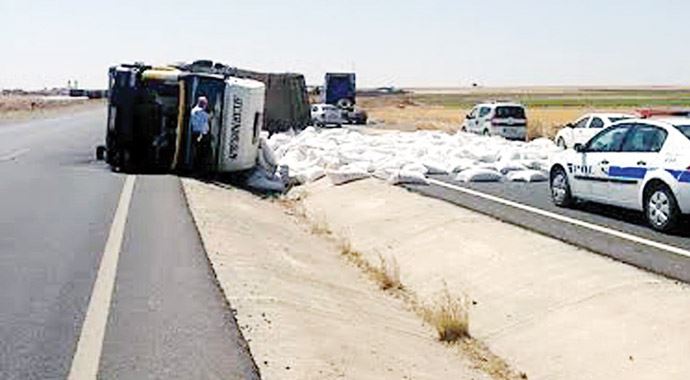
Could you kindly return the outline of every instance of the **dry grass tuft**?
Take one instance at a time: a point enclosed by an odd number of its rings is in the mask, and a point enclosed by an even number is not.
[[[400,278],[400,271],[399,266],[395,257],[391,257],[388,259],[379,254],[379,267],[375,269],[372,274],[375,280],[382,290],[386,291],[389,290],[401,290],[403,287]]]
[[[326,217],[318,217],[313,220],[310,227],[311,233],[315,235],[324,236],[328,236],[332,234],[331,230],[325,218]]]
[[[469,304],[466,296],[456,297],[452,296],[446,286],[441,296],[433,305],[424,309],[424,319],[436,329],[438,334],[439,340],[443,342],[452,343],[470,337],[469,330]]]
[[[400,279],[400,270],[397,261],[394,257],[387,259],[379,254],[379,266],[375,266],[371,264],[364,258],[362,254],[353,248],[349,239],[341,237],[337,243],[340,253],[352,263],[370,276],[374,282],[378,285],[381,290],[388,291],[392,291],[403,290],[404,288]]]
[[[353,249],[353,248],[349,239],[342,237],[338,240],[337,245],[342,256],[343,256],[356,265],[361,268],[366,268],[366,262],[363,258],[361,253]]]

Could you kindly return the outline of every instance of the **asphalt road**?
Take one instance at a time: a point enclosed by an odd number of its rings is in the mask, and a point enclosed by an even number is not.
[[[641,213],[590,203],[584,203],[570,209],[559,208],[553,205],[550,198],[548,183],[460,183],[447,176],[433,176],[432,180],[439,181],[428,186],[408,186],[409,189],[424,195],[447,201],[535,231],[652,272],[690,283],[690,258],[684,253],[690,254],[690,225],[685,220],[678,233],[669,235],[656,232],[647,226]],[[556,219],[548,214],[558,215],[577,222]],[[452,188],[470,189],[469,193]],[[515,207],[512,202],[518,205],[528,207]]]
[[[123,192],[124,176],[112,173],[100,162],[94,161],[94,147],[102,141],[106,113],[102,109],[45,120],[1,125],[0,133],[0,379],[65,379],[70,372],[94,286],[120,197]],[[107,318],[101,354],[95,356],[99,379],[257,379],[258,373],[230,309],[216,283],[185,202],[179,179],[171,176],[139,176],[135,178],[131,202],[128,206],[110,306],[105,308]]]

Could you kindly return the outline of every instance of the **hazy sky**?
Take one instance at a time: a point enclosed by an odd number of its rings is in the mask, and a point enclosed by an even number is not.
[[[209,58],[247,69],[302,72],[310,83],[321,83],[325,71],[356,70],[360,86],[466,86],[475,81],[488,86],[531,85],[611,85],[690,84],[690,1],[656,0],[493,0],[477,1],[449,0],[343,1],[309,0],[292,1],[284,0],[117,0],[0,0],[0,88],[18,87],[35,88],[65,85],[68,79],[77,79],[84,87],[105,87],[107,66],[124,61],[166,62]]]

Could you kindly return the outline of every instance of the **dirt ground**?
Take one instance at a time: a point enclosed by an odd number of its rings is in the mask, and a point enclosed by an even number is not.
[[[70,111],[77,111],[93,107],[102,106],[106,103],[104,99],[96,100],[81,99],[77,100],[57,98],[47,98],[32,96],[0,96],[0,124],[50,116],[63,112]]]
[[[322,237],[275,201],[263,200],[244,191],[223,188],[190,180],[183,180],[190,207],[215,272],[225,294],[235,311],[238,322],[264,379],[312,379],[316,380],[341,379],[375,380],[388,379],[490,379],[489,375],[477,369],[453,348],[437,341],[435,333],[400,301],[384,293],[356,268],[344,259],[336,244]]]

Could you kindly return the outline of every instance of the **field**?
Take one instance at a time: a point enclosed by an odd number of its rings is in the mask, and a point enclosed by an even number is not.
[[[72,99],[64,97],[19,96],[15,95],[0,95],[0,123],[15,121],[49,115],[67,110],[78,110],[96,105],[102,105],[105,100]]]
[[[401,95],[359,97],[359,104],[368,111],[371,120],[383,124],[387,127],[408,130],[443,130],[451,132],[458,129],[464,117],[474,104],[490,100],[508,100],[520,102],[528,107],[529,137],[553,137],[561,126],[588,112],[620,112],[633,113],[637,110],[645,108],[690,108],[690,88],[593,89],[571,88],[506,88],[504,89],[417,89],[407,94]]]

